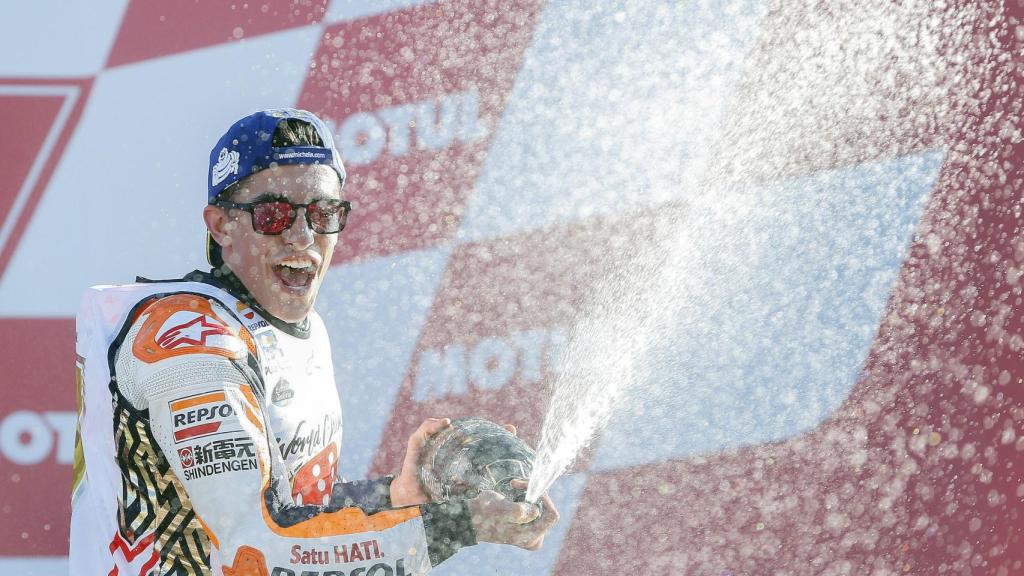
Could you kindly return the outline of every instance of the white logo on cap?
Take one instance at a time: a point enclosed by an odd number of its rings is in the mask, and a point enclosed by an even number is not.
[[[219,153],[217,163],[213,166],[211,176],[212,182],[212,186],[216,186],[230,175],[238,173],[240,154],[236,151],[229,151],[225,146]]]

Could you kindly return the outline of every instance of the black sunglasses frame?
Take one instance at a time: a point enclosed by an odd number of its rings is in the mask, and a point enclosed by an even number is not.
[[[259,234],[271,236],[280,235],[294,225],[299,208],[303,208],[307,224],[312,231],[319,234],[338,234],[345,228],[348,216],[351,210],[351,202],[346,200],[337,200],[341,211],[339,230],[332,232],[318,232],[310,219],[309,206],[326,200],[322,199],[303,204],[294,203],[284,199],[267,199],[249,203],[238,203],[225,200],[217,200],[212,204],[220,207],[237,209],[242,210],[250,214],[250,220],[254,231]],[[279,232],[263,232],[256,228],[255,219],[253,212],[256,206],[273,203],[285,203],[290,206],[289,221],[285,227]],[[335,201],[331,199],[326,201]]]

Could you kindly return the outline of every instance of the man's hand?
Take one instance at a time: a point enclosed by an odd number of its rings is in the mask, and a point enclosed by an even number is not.
[[[472,522],[478,541],[515,545],[528,550],[535,550],[540,548],[548,531],[559,519],[559,515],[548,495],[544,495],[538,504],[510,501],[495,491],[482,491],[478,497],[468,501]],[[513,488],[525,489],[527,484],[526,480],[512,480]]]
[[[397,507],[415,505],[428,502],[429,498],[422,489],[418,477],[419,462],[421,451],[430,437],[450,426],[451,422],[449,418],[427,418],[409,438],[406,452],[401,471],[392,481],[390,489],[392,506]]]

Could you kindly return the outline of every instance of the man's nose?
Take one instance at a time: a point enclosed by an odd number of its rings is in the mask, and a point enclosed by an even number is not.
[[[281,234],[286,243],[297,248],[305,248],[311,245],[314,239],[314,232],[310,229],[305,212],[306,207],[301,207],[296,209],[294,220],[291,226]]]

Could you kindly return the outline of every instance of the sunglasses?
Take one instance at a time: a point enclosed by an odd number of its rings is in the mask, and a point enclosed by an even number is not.
[[[265,235],[279,235],[292,226],[297,216],[299,208],[304,208],[306,221],[312,231],[321,234],[335,234],[344,229],[352,204],[347,200],[321,199],[305,204],[295,203],[282,199],[267,199],[249,203],[237,203],[224,200],[217,201],[213,204],[221,207],[238,209],[248,212],[251,216],[252,225],[255,232]]]

